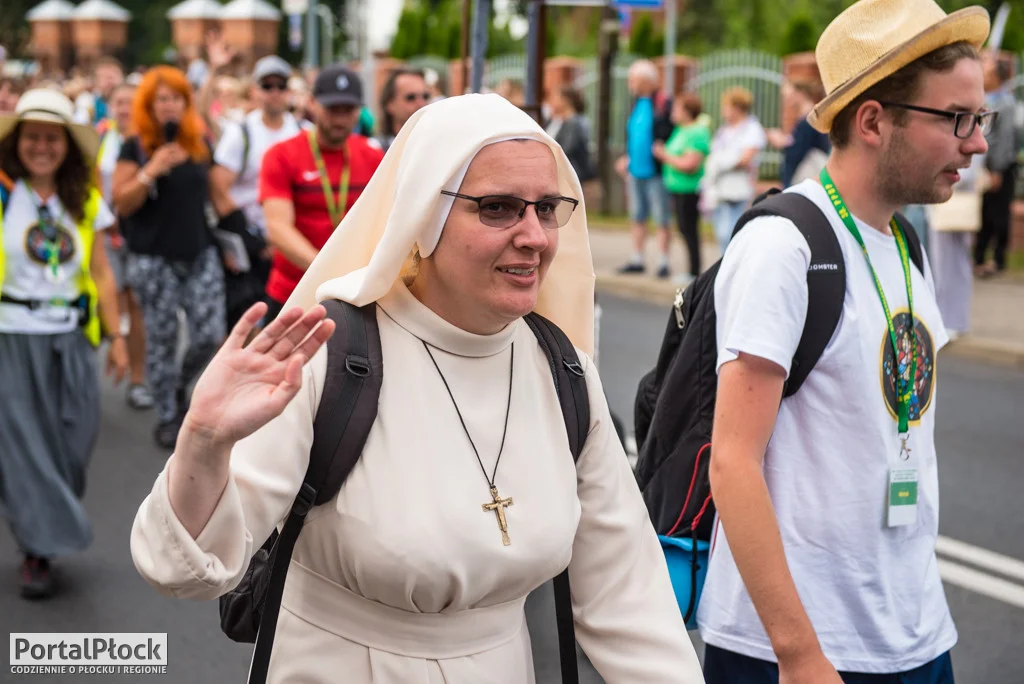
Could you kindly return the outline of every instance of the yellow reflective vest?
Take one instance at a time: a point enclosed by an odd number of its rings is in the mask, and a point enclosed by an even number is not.
[[[77,278],[79,293],[87,295],[88,305],[88,316],[84,328],[84,334],[93,346],[98,346],[101,340],[101,328],[98,313],[98,290],[90,270],[92,251],[95,237],[94,222],[102,200],[99,190],[93,187],[89,192],[82,221],[77,226],[81,244],[81,268]],[[4,282],[6,261],[4,249],[3,228],[3,203],[0,201],[0,291]]]

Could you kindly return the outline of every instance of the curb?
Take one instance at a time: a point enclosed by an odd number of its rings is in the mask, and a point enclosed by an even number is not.
[[[951,342],[941,353],[963,359],[1005,366],[1024,371],[1024,345],[976,337],[968,335]]]
[[[942,351],[943,355],[974,361],[1015,368],[1024,371],[1024,344],[1019,344],[967,335],[948,344]],[[597,274],[596,288],[600,292],[664,306],[667,312],[673,301],[678,288],[670,281],[657,281],[648,277],[624,275],[603,272]]]
[[[643,276],[598,272],[596,278],[596,288],[601,292],[643,301],[658,305],[671,306],[678,288],[672,281],[659,281]]]

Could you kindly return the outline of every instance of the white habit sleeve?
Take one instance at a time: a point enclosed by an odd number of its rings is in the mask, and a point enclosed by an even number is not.
[[[137,513],[131,535],[131,551],[136,568],[145,579],[162,593],[177,597],[204,600],[216,598],[237,586],[247,568],[250,558],[287,514],[304,478],[313,437],[313,423],[326,370],[326,347],[322,347],[304,369],[302,389],[279,416],[252,435],[236,444],[231,454],[230,478],[208,524],[194,540],[176,516],[169,501],[167,468],[173,460],[173,454]]]
[[[577,465],[577,488],[582,511],[569,568],[577,640],[604,679],[611,684],[692,684],[704,681],[698,660],[678,608],[661,547],[624,452],[613,426],[600,380],[594,364],[580,354],[585,364],[591,415],[589,438]]]

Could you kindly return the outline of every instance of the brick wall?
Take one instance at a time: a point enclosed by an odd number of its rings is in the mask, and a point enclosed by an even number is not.
[[[257,60],[264,56],[276,53],[278,40],[278,21],[272,20],[262,20],[239,19],[221,21],[224,40],[240,53],[242,63],[246,69],[250,69]]]
[[[34,56],[41,62],[42,70],[45,73],[55,69],[64,69],[69,66],[72,58],[71,51],[71,27],[69,22],[61,21],[33,21],[31,25],[31,49]]]
[[[214,19],[179,19],[171,21],[172,41],[178,52],[190,58],[198,56],[202,54],[205,38],[208,32],[219,29],[221,21]]]

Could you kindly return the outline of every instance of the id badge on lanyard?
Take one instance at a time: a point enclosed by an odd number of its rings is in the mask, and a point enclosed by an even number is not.
[[[897,408],[898,434],[900,442],[898,453],[891,455],[888,460],[887,503],[887,526],[894,527],[914,524],[917,519],[918,481],[918,459],[913,456],[913,450],[909,445],[909,409],[916,389],[915,382],[917,367],[917,343],[913,310],[913,297],[908,248],[902,227],[893,219],[890,223],[903,270],[909,310],[910,360],[909,374],[905,382],[902,378],[902,372],[897,362],[893,364]],[[861,248],[869,271],[875,284],[885,316],[895,360],[899,358],[899,346],[893,317],[880,280],[872,266],[866,245],[854,220],[826,169],[822,169],[819,177],[838,215]]]

